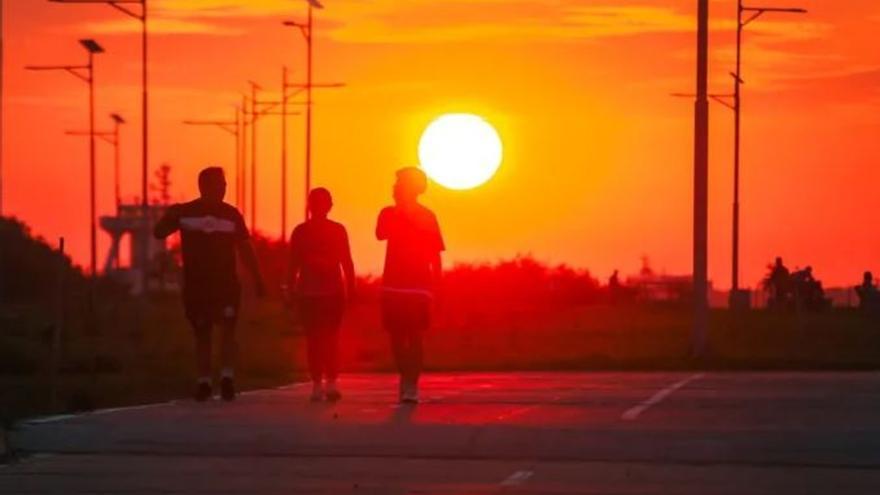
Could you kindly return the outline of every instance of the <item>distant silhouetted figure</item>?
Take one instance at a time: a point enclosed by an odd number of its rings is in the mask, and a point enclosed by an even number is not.
[[[775,309],[783,309],[789,307],[791,302],[792,278],[788,268],[785,266],[781,257],[777,257],[773,266],[769,274],[764,281],[765,288],[769,291],[768,308]]]
[[[824,309],[829,306],[829,302],[825,297],[824,289],[821,282],[816,279],[813,274],[813,270],[811,266],[807,267],[792,274],[791,278],[794,289],[794,296],[797,307],[813,311],[819,311]]]
[[[310,218],[295,228],[290,239],[290,259],[287,279],[293,292],[290,302],[298,308],[307,335],[309,371],[313,384],[311,401],[327,400],[333,402],[342,398],[337,385],[338,369],[338,337],[343,315],[346,297],[351,301],[355,292],[355,274],[347,232],[343,225],[327,218],[333,204],[330,192],[323,188],[316,188],[309,193],[308,202]]]
[[[861,285],[855,287],[855,290],[859,298],[859,308],[864,311],[876,312],[880,303],[880,292],[875,284],[872,272],[866,271],[863,275],[863,280]]]
[[[382,308],[383,324],[390,334],[393,351],[400,375],[400,403],[418,403],[418,382],[423,366],[422,334],[430,327],[432,302],[442,274],[441,253],[445,248],[438,222],[433,212],[419,203],[418,198],[427,190],[427,178],[423,171],[412,166],[397,171],[393,192],[395,205],[383,209],[379,216],[375,233],[379,240],[387,240],[387,245],[383,281]]]
[[[619,278],[619,270],[615,269],[613,273],[610,277],[608,281],[608,289],[610,301],[613,303],[617,303],[619,301],[621,293],[621,286]]]
[[[223,168],[211,167],[201,171],[198,180],[201,197],[191,202],[171,205],[154,228],[155,238],[162,239],[179,230],[181,234],[183,265],[183,298],[186,315],[195,330],[198,376],[195,399],[203,402],[212,396],[211,342],[213,325],[218,324],[222,330],[221,365],[221,397],[227,401],[235,399],[234,368],[236,354],[235,327],[239,312],[240,289],[236,267],[236,250],[255,280],[257,294],[262,297],[265,292],[262,279],[246,225],[238,209],[222,201],[227,190]]]

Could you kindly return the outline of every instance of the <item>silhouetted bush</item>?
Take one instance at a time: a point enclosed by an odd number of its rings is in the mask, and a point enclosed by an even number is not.
[[[57,288],[59,273],[63,271],[68,287],[84,284],[84,279],[82,272],[72,264],[67,256],[62,257],[55,247],[51,246],[42,238],[33,236],[25,224],[15,218],[0,218],[0,300],[8,302],[33,301],[46,301],[53,297]]]

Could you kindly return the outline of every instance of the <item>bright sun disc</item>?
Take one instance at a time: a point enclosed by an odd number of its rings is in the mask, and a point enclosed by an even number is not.
[[[499,135],[491,125],[481,117],[471,114],[447,114],[441,116],[432,122],[423,133],[419,145],[419,155],[421,167],[431,179],[448,188],[459,190],[474,188],[488,181],[497,172],[502,160],[502,145]]]

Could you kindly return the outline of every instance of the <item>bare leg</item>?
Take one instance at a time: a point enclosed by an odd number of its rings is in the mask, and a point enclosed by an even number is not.
[[[232,378],[232,374],[236,364],[237,352],[237,344],[235,332],[236,322],[233,320],[226,320],[221,325],[222,334],[221,359],[221,365],[225,377]]]
[[[199,379],[200,380],[210,379],[212,372],[211,360],[212,346],[212,325],[209,323],[201,323],[195,328],[196,348],[196,363]]]
[[[307,357],[310,376],[314,384],[321,384],[324,367],[322,360],[322,350],[320,330],[316,328],[307,328]]]
[[[418,329],[410,330],[409,337],[410,343],[409,347],[410,365],[410,379],[413,386],[417,386],[423,367],[423,361],[424,357],[423,348],[423,332]]]
[[[323,353],[325,366],[323,371],[325,379],[329,382],[334,382],[338,379],[339,353],[338,345],[339,337],[339,330],[336,328],[328,328],[324,330],[323,341],[324,349]]]

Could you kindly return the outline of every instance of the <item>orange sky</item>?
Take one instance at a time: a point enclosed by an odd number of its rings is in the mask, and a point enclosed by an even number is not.
[[[645,254],[656,267],[676,274],[690,271],[692,176],[692,103],[667,95],[693,89],[694,1],[624,0],[509,1],[493,0],[329,0],[318,18],[316,71],[318,79],[347,81],[348,88],[319,93],[315,119],[315,184],[328,186],[336,196],[335,218],[347,224],[361,271],[378,271],[383,247],[371,237],[376,214],[388,200],[393,169],[416,162],[419,133],[434,116],[450,111],[479,113],[499,129],[507,154],[498,175],[484,187],[462,193],[434,187],[425,199],[443,223],[451,261],[483,261],[529,252],[544,260],[586,267],[604,279],[615,267],[633,273]],[[865,268],[880,271],[880,233],[868,215],[875,212],[880,148],[880,52],[877,48],[880,8],[875,0],[798,0],[812,12],[806,16],[768,16],[749,27],[745,48],[742,201],[742,283],[754,287],[770,259],[780,253],[794,266],[810,263],[829,284],[854,283]],[[65,74],[24,72],[25,64],[78,63],[84,55],[75,40],[91,34],[109,51],[98,59],[98,104],[102,116],[117,110],[130,120],[124,134],[124,196],[131,198],[139,191],[139,48],[136,25],[107,6],[68,6],[33,0],[6,0],[6,211],[27,220],[37,233],[51,239],[64,234],[77,261],[87,261],[87,142],[63,131],[86,127],[86,86]],[[303,18],[301,0],[151,0],[155,22],[151,48],[152,92],[152,168],[166,161],[173,166],[174,196],[181,200],[195,195],[195,174],[203,165],[218,163],[232,169],[233,141],[218,130],[183,126],[186,118],[228,118],[250,78],[277,92],[283,63],[302,76],[304,48],[298,32],[280,27],[281,18]],[[720,288],[729,285],[732,113],[716,104],[712,107],[710,276]],[[261,123],[259,229],[279,234],[279,125],[275,117]],[[713,18],[711,69],[713,92],[729,92],[733,55],[734,1],[711,1]],[[299,119],[291,127],[291,218],[300,219],[303,133]],[[109,146],[100,146],[99,211],[112,211],[112,156]],[[102,258],[109,240],[101,236]]]

